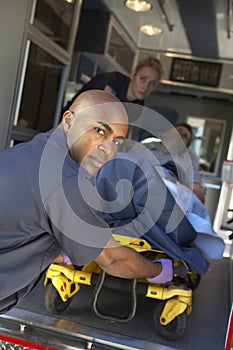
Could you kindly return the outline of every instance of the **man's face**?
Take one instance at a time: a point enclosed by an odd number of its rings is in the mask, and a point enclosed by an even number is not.
[[[179,125],[181,126],[176,126],[176,129],[181,137],[186,146],[190,143],[192,135],[191,134],[189,130],[184,126]]]
[[[85,168],[90,175],[94,175],[103,165],[113,157],[120,144],[122,144],[126,135],[128,128],[125,115],[122,108],[119,108],[119,103],[107,104],[93,106],[85,110],[85,112],[80,112],[75,115],[70,130],[67,135],[67,140],[70,151],[71,157],[84,168]]]
[[[147,98],[156,88],[158,84],[159,80],[159,74],[153,68],[149,67],[144,67],[131,77],[131,85],[130,83],[131,88],[131,92],[134,97],[134,99],[143,100]]]
[[[178,126],[170,129],[164,133],[163,132],[162,139],[163,143],[168,150],[175,153],[181,153],[185,151],[188,144],[191,138],[191,135],[189,131],[186,127],[182,126]]]

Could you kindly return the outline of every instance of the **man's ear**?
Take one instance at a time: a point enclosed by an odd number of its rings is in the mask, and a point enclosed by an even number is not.
[[[70,130],[73,123],[74,115],[70,111],[66,111],[63,115],[62,121],[62,125],[65,133],[68,133]]]

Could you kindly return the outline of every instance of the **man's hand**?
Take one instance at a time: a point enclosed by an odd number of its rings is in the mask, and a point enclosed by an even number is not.
[[[169,260],[165,269],[167,272],[167,280],[165,275],[161,261],[156,261],[154,262],[148,259],[144,258],[141,254],[130,248],[123,246],[118,243],[111,237],[107,244],[99,256],[95,260],[98,265],[107,273],[117,277],[126,278],[154,278],[162,273],[164,282],[155,282],[158,283],[164,283],[171,280],[173,276],[172,262]]]
[[[151,278],[147,278],[147,281],[151,283],[163,283],[170,282],[173,278],[173,265],[171,260],[169,259],[160,259],[158,260],[153,260],[154,263],[156,263],[160,262],[162,266],[162,270],[160,274],[156,276]]]
[[[205,195],[204,190],[202,185],[197,183],[193,183],[193,191],[203,204],[205,203]]]
[[[71,264],[71,260],[70,259],[64,250],[62,250],[60,254],[58,256],[53,262],[53,263],[62,264],[67,264],[67,263]]]

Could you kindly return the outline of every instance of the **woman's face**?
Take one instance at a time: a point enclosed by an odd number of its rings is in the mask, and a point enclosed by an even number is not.
[[[156,71],[151,67],[143,67],[143,68],[136,73],[137,74],[134,73],[131,77],[131,81],[129,87],[128,96],[127,96],[129,101],[139,100],[143,100],[147,98],[156,88],[159,82],[159,75],[157,71]]]

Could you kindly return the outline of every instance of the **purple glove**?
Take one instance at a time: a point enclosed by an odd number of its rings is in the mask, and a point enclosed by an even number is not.
[[[154,277],[150,278],[146,278],[148,282],[155,283],[163,283],[161,284],[171,281],[173,278],[173,265],[171,260],[169,259],[161,259],[157,260],[153,260],[153,262],[162,264],[162,270],[160,274]]]
[[[69,257],[65,252],[65,251],[62,250],[61,252],[63,259],[63,264],[71,263],[71,261]]]

